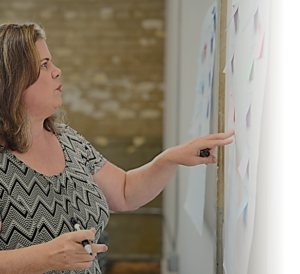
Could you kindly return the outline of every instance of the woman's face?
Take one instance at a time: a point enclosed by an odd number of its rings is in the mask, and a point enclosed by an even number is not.
[[[40,74],[38,79],[36,82],[23,92],[23,99],[28,112],[30,117],[38,120],[42,119],[43,120],[51,116],[56,109],[61,106],[62,102],[61,93],[62,95],[61,84],[59,78],[61,75],[61,70],[54,66],[51,60],[51,55],[46,44],[43,39],[37,39],[36,46],[40,56],[41,63]]]

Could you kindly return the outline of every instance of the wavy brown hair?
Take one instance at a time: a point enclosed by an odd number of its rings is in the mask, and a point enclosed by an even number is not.
[[[3,148],[1,153],[8,149],[13,151],[17,151],[22,153],[28,151],[31,145],[32,139],[30,123],[28,114],[22,98],[22,94],[26,89],[37,81],[40,73],[40,57],[35,44],[38,39],[46,40],[46,36],[44,30],[38,25],[34,23],[28,23],[24,24],[4,24],[0,25],[0,137]],[[55,133],[59,133],[59,129],[55,123],[58,117],[56,113],[44,120],[44,128],[48,131]]]

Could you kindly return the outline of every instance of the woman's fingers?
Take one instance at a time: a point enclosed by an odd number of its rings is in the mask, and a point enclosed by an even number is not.
[[[209,149],[210,155],[213,155],[215,152],[216,147],[211,148]]]
[[[95,234],[96,230],[93,228],[89,230],[83,230],[64,234],[53,240],[48,243],[49,247],[52,251],[50,253],[50,260],[54,269],[60,271],[80,269],[85,269],[89,267],[97,254],[98,253],[107,251],[107,246],[102,244],[97,244],[91,243],[95,238]],[[85,240],[90,240],[91,242],[90,244],[92,248],[92,256],[87,252],[81,242]]]
[[[81,244],[79,243],[77,244],[81,246],[78,248],[76,253],[72,254],[72,256],[75,262],[75,269],[79,270],[80,269],[86,269],[90,267],[97,254],[98,253],[107,251],[108,247],[106,245],[100,244],[95,244],[91,243],[92,251],[92,255],[88,254]]]
[[[210,164],[215,164],[217,162],[217,158],[213,155],[211,155],[208,157],[203,158],[204,164],[207,164],[205,165]]]
[[[210,157],[209,155],[208,163],[209,163],[213,164],[217,162],[217,158],[213,155],[211,155]]]
[[[83,241],[86,240],[94,241],[95,237],[95,229],[91,229],[89,230],[83,230],[69,233],[73,236],[72,237],[73,241],[78,242],[78,243]]]
[[[201,145],[204,146],[209,150],[210,154],[210,156],[203,159],[201,162],[207,165],[208,164],[214,164],[217,162],[217,158],[214,155],[216,147],[220,146],[224,146],[229,144],[233,142],[233,139],[227,139],[230,137],[234,135],[234,129],[226,133],[219,133],[206,136],[200,139],[205,140],[205,144]]]
[[[213,149],[215,149],[215,147],[220,146],[224,146],[232,143],[233,141],[233,139],[226,139],[224,140],[207,140],[207,147]]]
[[[105,252],[109,249],[108,248],[106,245],[102,244],[97,244],[91,243],[92,253],[95,254],[103,252]],[[80,254],[86,254],[90,256],[87,252],[83,247],[82,244],[81,243],[77,243],[80,244],[82,247],[83,248],[79,248],[77,253]]]
[[[80,243],[85,240],[89,240],[92,242],[95,238],[95,234],[96,230],[93,228],[89,230],[83,230],[71,233],[69,234],[72,234],[72,240],[79,244],[80,246],[80,248],[79,248],[77,253],[80,254],[85,254],[87,253],[82,244]],[[95,254],[102,252],[105,252],[109,249],[108,248],[106,245],[102,244],[97,244],[91,243],[92,253]]]
[[[72,255],[74,260],[76,261],[74,262],[85,262],[92,261],[95,257],[97,253],[93,253],[92,255],[88,254],[84,249],[85,252],[82,252],[80,248],[80,252],[79,253],[75,253]]]
[[[108,248],[106,245],[102,244],[91,244],[93,254],[96,253],[105,252],[109,249]]]
[[[202,164],[216,163],[217,161],[215,156],[213,155],[217,146],[224,146],[229,144],[233,142],[233,139],[229,138],[234,135],[234,129],[226,133],[222,133],[214,134],[203,137],[199,137],[191,140],[185,143],[175,147],[167,151],[169,154],[168,158],[169,162],[173,164],[177,164],[187,166],[193,166],[197,165]],[[206,149],[210,151],[210,155],[207,159],[204,157],[200,157],[201,153],[201,150],[206,150]]]
[[[235,132],[234,129],[230,130],[229,132],[225,133],[221,133],[211,134],[204,137],[202,138],[209,140],[223,140],[229,138],[233,136]]]

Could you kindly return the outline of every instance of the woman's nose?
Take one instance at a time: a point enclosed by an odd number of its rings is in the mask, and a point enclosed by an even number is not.
[[[52,77],[55,78],[59,78],[60,77],[62,73],[60,69],[56,67],[55,68],[52,73]]]

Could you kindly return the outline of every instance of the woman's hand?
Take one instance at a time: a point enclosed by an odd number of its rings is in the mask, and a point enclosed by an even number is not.
[[[218,133],[196,138],[188,142],[170,149],[169,160],[174,164],[178,164],[186,166],[194,166],[202,164],[213,164],[217,162],[217,158],[213,155],[217,146],[223,146],[232,143],[233,139],[227,139],[234,135],[234,131],[233,129],[227,133]],[[210,157],[200,157],[200,150],[208,149],[210,153]]]
[[[74,232],[64,234],[53,240],[47,243],[49,250],[49,259],[51,266],[52,270],[62,271],[69,270],[81,270],[89,268],[92,264],[92,262],[95,257],[97,253],[107,251],[107,246],[102,244],[91,244],[92,250],[93,255],[88,254],[80,242],[87,239],[93,241],[95,237],[96,230],[93,228],[89,230],[85,230]]]

